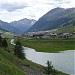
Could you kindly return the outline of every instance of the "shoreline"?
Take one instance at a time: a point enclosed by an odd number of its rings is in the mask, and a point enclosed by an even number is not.
[[[59,71],[58,72],[62,75],[69,75],[64,73],[63,73]],[[40,65],[40,64],[33,62],[27,59],[29,61],[38,65]],[[40,75],[47,75],[45,74],[39,74]],[[13,42],[12,44],[14,44]],[[30,47],[29,49],[31,49]],[[41,66],[43,66],[42,64]],[[23,45],[23,47],[24,47],[24,46]],[[27,48],[28,48],[28,47],[27,46]],[[36,51],[35,50],[35,52],[36,52]],[[34,75],[34,74],[33,73],[33,75]],[[38,75],[38,74],[37,74],[37,75]]]

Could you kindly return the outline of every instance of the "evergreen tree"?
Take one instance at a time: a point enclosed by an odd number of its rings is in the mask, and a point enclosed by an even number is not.
[[[2,47],[3,47],[7,48],[8,46],[7,40],[5,39],[3,39],[2,42]]]
[[[0,34],[0,47],[2,47],[2,38]]]
[[[14,53],[18,58],[23,59],[25,59],[25,54],[23,52],[23,48],[20,41],[18,40],[17,39],[16,44],[14,49]]]
[[[56,75],[56,71],[53,67],[52,62],[47,61],[47,66],[46,71],[48,75]]]

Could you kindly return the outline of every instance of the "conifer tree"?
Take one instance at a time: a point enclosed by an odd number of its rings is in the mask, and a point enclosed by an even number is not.
[[[47,66],[46,71],[48,75],[56,75],[56,71],[53,67],[52,62],[47,61]]]
[[[2,47],[3,47],[7,48],[8,46],[7,40],[4,38],[2,41]]]
[[[0,34],[0,47],[2,47],[2,38]]]
[[[23,59],[25,59],[25,54],[23,52],[23,48],[20,41],[18,40],[17,39],[16,44],[14,49],[14,53],[18,58]]]

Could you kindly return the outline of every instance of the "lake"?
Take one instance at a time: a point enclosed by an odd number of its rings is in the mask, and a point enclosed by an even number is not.
[[[41,52],[37,52],[33,49],[26,47],[24,47],[24,52],[26,56],[27,59],[38,64],[45,66],[47,66],[47,64],[46,64],[48,60],[52,62],[52,64],[54,67],[56,69],[65,73],[67,73],[71,75],[75,75],[75,51],[73,50],[62,51],[58,53],[49,53]]]

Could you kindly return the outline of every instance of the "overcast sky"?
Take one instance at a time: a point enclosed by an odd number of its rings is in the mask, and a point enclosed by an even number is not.
[[[46,13],[52,9],[57,7],[68,8],[75,7],[75,3],[74,5],[75,1],[75,0],[0,0],[0,20],[2,20],[8,22],[15,21],[25,18],[32,19],[36,19],[37,20]]]

